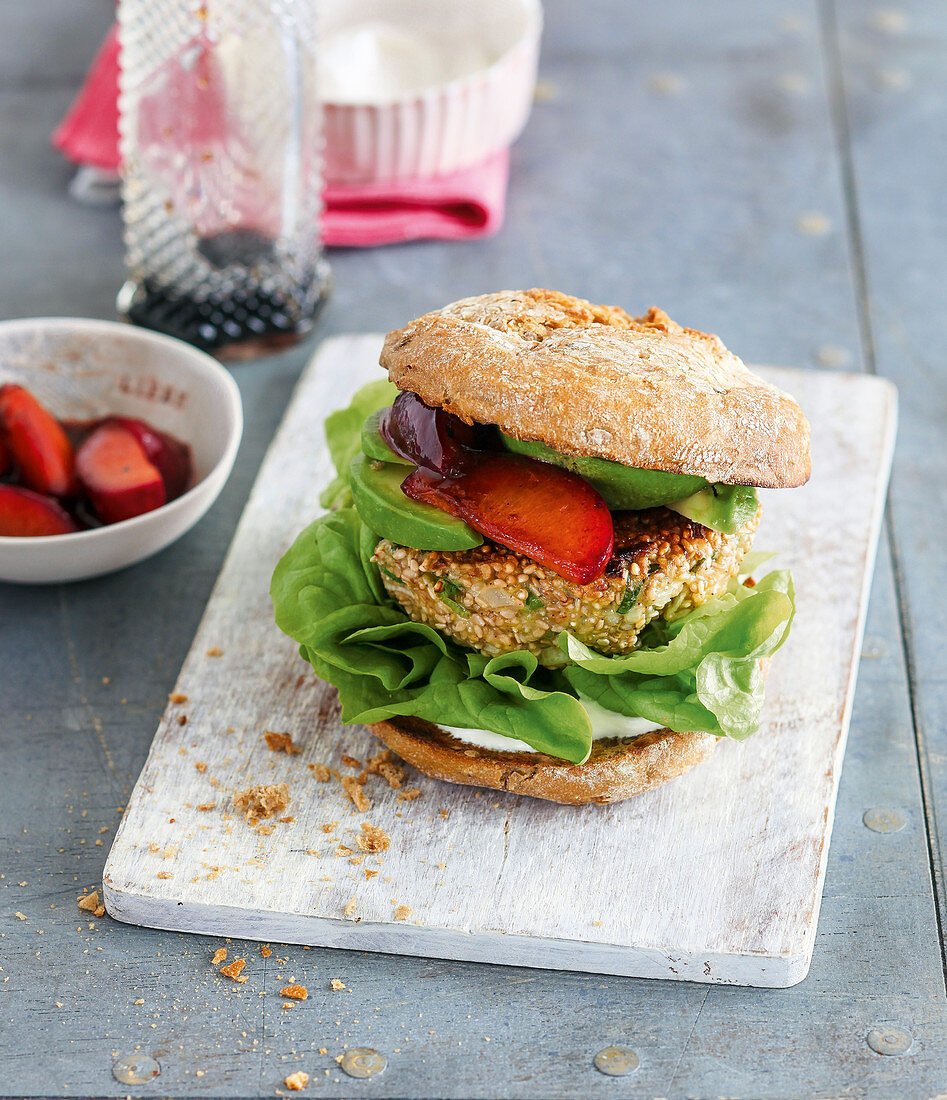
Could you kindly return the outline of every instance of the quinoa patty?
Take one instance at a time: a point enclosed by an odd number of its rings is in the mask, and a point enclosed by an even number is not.
[[[475,549],[458,552],[422,551],[381,540],[372,559],[379,565],[386,589],[414,621],[426,623],[466,645],[491,655],[524,648],[537,654],[547,664],[562,663],[555,637],[565,629],[591,647],[610,654],[632,651],[644,626],[659,614],[671,619],[722,593],[750,547],[760,518],[760,511],[733,535],[719,533],[663,507],[614,513],[615,551],[602,577],[587,585],[575,584],[528,557],[490,541]]]

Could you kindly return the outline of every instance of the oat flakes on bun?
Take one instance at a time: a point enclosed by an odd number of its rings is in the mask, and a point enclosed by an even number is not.
[[[721,737],[743,740],[758,728],[766,665],[787,636],[794,609],[791,576],[781,569],[752,580],[761,556],[750,551],[761,514],[757,490],[799,487],[810,473],[809,423],[793,399],[755,375],[714,336],[683,328],[656,308],[639,317],[557,292],[534,289],[488,294],[460,300],[387,335],[380,361],[389,375],[359,390],[349,407],[329,415],[325,428],[338,475],[322,496],[329,512],[305,529],[277,567],[271,587],[278,626],[296,640],[317,674],[338,689],[343,723],[363,723],[409,764],[437,778],[575,804],[617,801],[673,778],[707,757]]]

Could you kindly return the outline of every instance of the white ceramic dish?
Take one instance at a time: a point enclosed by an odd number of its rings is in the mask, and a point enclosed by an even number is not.
[[[512,143],[522,130],[530,112],[535,85],[542,23],[541,0],[403,0],[394,6],[390,0],[320,0],[320,20],[323,66],[337,65],[338,76],[323,76],[326,184],[355,185],[446,174],[484,161],[487,157]],[[354,82],[352,73],[361,73],[361,83]]]
[[[210,356],[172,338],[118,323],[68,318],[40,318],[0,322],[0,384],[12,381],[28,387],[59,418],[85,420],[113,413],[144,419],[159,429],[171,433],[191,447],[195,483],[182,496],[149,513],[108,526],[64,535],[26,538],[0,537],[0,581],[23,583],[47,583],[77,580],[104,574],[141,561],[174,542],[206,513],[230,475],[242,434],[242,406],[238,388],[229,373]]]

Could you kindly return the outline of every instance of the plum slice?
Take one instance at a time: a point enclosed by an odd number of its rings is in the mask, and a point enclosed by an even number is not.
[[[187,489],[192,475],[190,450],[186,444],[139,419],[112,415],[102,422],[123,427],[134,435],[143,449],[147,458],[158,470],[164,482],[167,500],[175,499]]]
[[[76,456],[76,473],[98,518],[108,524],[135,517],[160,507],[166,500],[165,486],[159,470],[149,460],[144,449],[132,432],[118,424],[102,423],[84,441]]]
[[[480,435],[477,425],[469,425],[457,417],[440,408],[433,408],[423,403],[417,395],[409,391],[400,393],[391,407],[384,411],[379,423],[379,431],[386,443],[395,453],[417,465],[444,475],[460,475],[470,464]]]
[[[15,537],[32,537],[64,534],[77,531],[78,527],[71,517],[55,500],[24,488],[0,483],[0,536]]]
[[[407,477],[401,487],[410,498],[429,503],[460,519],[485,536],[526,555],[577,584],[587,584],[601,575],[612,554],[614,534],[612,516],[600,494],[578,475],[556,466],[511,454],[485,454],[476,458],[461,475],[447,478],[420,468]]]
[[[26,487],[42,494],[63,497],[73,495],[76,489],[74,452],[66,433],[59,421],[24,387],[8,382],[0,388],[0,421],[7,449],[19,470],[19,480]]]

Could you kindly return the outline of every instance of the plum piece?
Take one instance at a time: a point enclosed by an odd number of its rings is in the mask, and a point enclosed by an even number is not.
[[[0,476],[6,474],[12,467],[12,459],[9,450],[4,442],[2,434],[0,434]]]
[[[0,387],[0,424],[7,449],[19,472],[19,480],[26,487],[39,493],[60,497],[72,496],[76,491],[75,458],[72,446],[61,424],[28,390],[16,384],[8,383]]]
[[[102,421],[123,427],[134,435],[144,450],[147,458],[158,470],[164,482],[167,500],[174,500],[188,488],[192,474],[190,448],[175,437],[154,428],[145,421],[131,417],[111,416]]]
[[[131,431],[116,424],[102,423],[85,439],[76,456],[76,469],[79,480],[97,516],[107,525],[152,511],[166,502],[166,492],[160,472],[149,460],[142,445]]]
[[[475,460],[464,473],[456,477],[443,477],[421,468],[411,473],[402,484],[403,491],[411,498],[429,503],[459,518],[485,536],[526,555],[577,584],[587,584],[601,575],[612,554],[614,535],[612,516],[599,493],[578,475],[559,467],[511,454],[484,454]]]
[[[13,537],[32,537],[64,534],[77,531],[78,527],[70,515],[53,499],[24,488],[0,483],[0,536]]]
[[[472,450],[477,444],[479,430],[442,409],[426,406],[414,392],[401,392],[391,407],[384,412],[379,423],[379,430],[383,438],[395,453],[419,466],[444,475],[460,475],[472,461]]]

